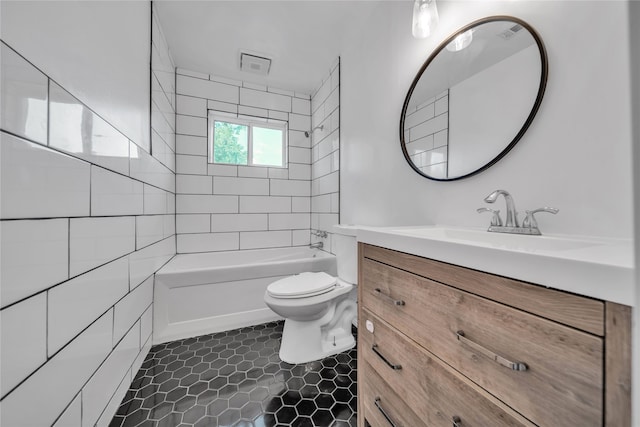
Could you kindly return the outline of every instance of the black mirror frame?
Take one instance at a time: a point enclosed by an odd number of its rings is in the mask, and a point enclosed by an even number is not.
[[[410,87],[405,99],[402,110],[400,120],[400,143],[405,159],[414,170],[422,176],[435,181],[454,181],[470,177],[479,173],[487,169],[504,157],[520,140],[529,127],[538,111],[546,88],[548,76],[548,59],[546,50],[541,38],[537,32],[526,22],[518,18],[505,15],[497,15],[479,19],[459,29],[442,42],[431,54],[416,75]],[[520,25],[527,29],[534,39],[538,48],[541,59],[541,77],[537,96],[531,111],[521,128],[514,138],[496,157],[480,168],[464,175],[452,178],[437,178],[429,176],[420,170],[411,160],[406,148],[404,133],[404,125],[407,110],[411,96],[423,73],[439,53],[457,36],[479,25],[497,21],[510,21]]]

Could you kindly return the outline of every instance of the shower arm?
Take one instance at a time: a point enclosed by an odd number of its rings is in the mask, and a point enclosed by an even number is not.
[[[320,125],[315,127],[310,131],[305,131],[304,133],[307,138],[311,136],[315,130],[319,130],[318,129],[322,131],[324,129],[324,125]]]

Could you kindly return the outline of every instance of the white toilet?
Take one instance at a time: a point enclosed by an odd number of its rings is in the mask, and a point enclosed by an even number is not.
[[[265,303],[276,313],[285,318],[282,340],[279,355],[281,360],[294,364],[310,362],[351,349],[356,345],[351,330],[351,326],[357,314],[356,300],[353,296],[357,279],[357,245],[355,235],[356,229],[352,226],[334,225],[333,248],[336,256],[338,279],[323,272],[314,273],[308,272],[281,279],[270,284],[264,296]]]

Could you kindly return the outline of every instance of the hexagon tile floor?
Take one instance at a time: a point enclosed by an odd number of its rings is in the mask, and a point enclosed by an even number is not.
[[[312,363],[293,365],[280,361],[278,354],[283,322],[273,322],[266,324],[176,341],[155,346],[151,350],[111,422],[110,427],[203,427],[216,426],[251,427],[310,426],[325,427],[356,426],[356,348]]]

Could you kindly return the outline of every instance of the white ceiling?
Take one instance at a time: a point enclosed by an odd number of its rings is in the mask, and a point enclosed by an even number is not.
[[[201,1],[166,1],[152,2],[177,67],[309,94],[313,93],[328,74],[329,68],[340,54],[345,41],[350,37],[358,37],[359,31],[368,19],[369,13],[377,2],[369,1],[332,1],[328,0],[308,1],[240,1],[221,1],[217,0]],[[239,70],[239,53],[241,49],[272,58],[271,72],[265,77]],[[411,3],[407,2],[408,17],[411,16]]]

